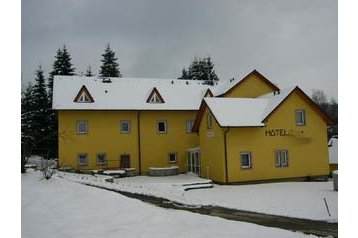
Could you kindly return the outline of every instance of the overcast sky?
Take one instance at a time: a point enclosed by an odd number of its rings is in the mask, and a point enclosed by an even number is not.
[[[164,0],[30,0],[22,1],[22,60],[22,76],[25,83],[34,79],[34,72],[41,63],[47,78],[52,66],[56,50],[65,44],[69,50],[77,74],[84,72],[89,64],[96,75],[100,67],[101,56],[108,42],[119,58],[120,70],[124,77],[175,78],[180,77],[182,68],[190,64],[194,56],[203,57],[210,55],[213,59],[218,77],[223,81],[233,77],[242,77],[255,68],[281,88],[298,85],[310,95],[313,89],[321,89],[330,97],[338,98],[338,45],[338,9],[336,0],[189,0],[174,1]]]

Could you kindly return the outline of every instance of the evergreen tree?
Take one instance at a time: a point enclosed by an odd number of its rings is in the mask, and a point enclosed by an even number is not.
[[[25,157],[30,155],[32,153],[32,149],[34,146],[33,127],[34,113],[34,100],[33,87],[30,83],[22,93],[21,98],[21,138],[22,150],[22,154],[25,154]]]
[[[338,103],[332,98],[330,102],[328,102],[326,94],[321,90],[313,90],[312,96],[311,97],[314,102],[321,108],[321,110],[333,120],[335,124],[330,128],[327,130],[328,139],[332,137],[334,135],[338,135]]]
[[[104,78],[105,77],[122,77],[118,67],[119,65],[116,61],[119,59],[115,57],[115,52],[112,51],[109,44],[108,44],[105,50],[105,52],[106,53],[102,54],[103,59],[100,61],[103,63],[100,70],[100,76]]]
[[[91,66],[87,66],[89,67],[87,68],[85,76],[90,77],[94,76],[91,70]]]
[[[36,82],[32,89],[33,99],[33,119],[32,126],[33,130],[32,135],[34,139],[34,145],[33,152],[38,155],[46,156],[48,150],[49,144],[48,146],[49,135],[51,132],[51,127],[50,125],[51,121],[50,106],[49,99],[47,95],[44,75],[43,71],[40,66],[38,70],[34,73],[36,74],[35,80]]]
[[[214,83],[218,81],[219,79],[216,74],[214,69],[214,65],[212,61],[211,62],[211,57],[207,57],[202,59],[195,57],[194,58],[194,59],[186,71],[185,67],[182,71],[182,76],[178,78],[180,79],[184,79],[199,80],[203,81],[203,84],[207,84],[214,85]]]
[[[25,90],[21,95],[21,173],[25,173],[26,172],[25,167],[26,161],[27,163],[27,159],[32,153],[32,148],[34,148],[33,127],[33,109],[34,111],[33,102],[34,100],[32,86],[30,83],[25,89]]]
[[[74,75],[75,68],[72,67],[71,58],[69,53],[67,50],[66,46],[64,45],[62,49],[58,49],[56,54],[54,63],[53,64],[53,69],[50,73],[50,76],[48,82],[49,92],[49,96],[51,103],[52,101],[53,87],[53,80],[55,75]]]

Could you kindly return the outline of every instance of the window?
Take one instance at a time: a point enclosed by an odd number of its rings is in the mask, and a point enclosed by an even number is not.
[[[186,123],[186,133],[192,133],[192,129],[194,124],[194,120],[187,120]]]
[[[130,122],[131,121],[121,121],[120,124],[120,132],[124,134],[129,134],[131,129]]]
[[[241,168],[245,168],[244,169],[248,168],[252,168],[251,153],[252,152],[243,152],[240,154],[241,160]]]
[[[80,97],[78,101],[79,102],[83,102],[81,103],[86,102],[90,102],[89,98],[88,97],[84,92]]]
[[[88,122],[86,121],[77,121],[77,130],[76,128],[77,134],[87,134],[88,132]]]
[[[149,103],[161,103],[161,102],[157,94],[155,94],[150,98]]]
[[[158,121],[157,124],[157,129],[158,133],[167,133],[167,122],[165,121]]]
[[[209,113],[207,116],[207,129],[211,129],[212,127],[212,115]]]
[[[168,156],[169,158],[169,162],[172,163],[176,163],[177,161],[177,153],[175,152],[171,152],[171,154],[170,152]]]
[[[87,165],[88,163],[88,155],[85,153],[80,153],[79,155],[78,153],[77,160],[77,164],[80,165]]]
[[[305,125],[305,111],[303,110],[297,110],[295,111],[296,121],[296,125],[302,126],[300,125]]]
[[[286,150],[277,150],[276,153],[276,167],[288,167],[288,151]]]
[[[96,163],[100,165],[103,165],[107,163],[106,156],[106,154],[104,153],[98,153],[96,156]]]

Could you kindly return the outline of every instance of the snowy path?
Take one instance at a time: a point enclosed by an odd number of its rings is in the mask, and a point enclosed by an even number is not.
[[[274,228],[269,228],[251,224],[238,222],[181,211],[169,210],[152,206],[142,202],[122,196],[118,194],[82,185],[54,177],[49,181],[41,180],[38,173],[22,174],[22,218],[22,237],[26,238],[57,237],[85,237],[89,238],[96,237],[190,237],[267,237],[286,238],[315,237]]]
[[[90,175],[63,173],[58,173],[57,175],[73,181],[83,182],[94,185],[131,193],[141,194],[163,198],[183,204],[193,205],[216,206],[268,214],[298,218],[327,221],[334,223],[338,223],[338,193],[334,191],[332,182],[296,182],[274,183],[250,185],[214,185],[214,188],[208,189],[184,191],[182,184],[185,183],[206,182],[207,180],[195,177],[183,175],[162,177],[156,177],[140,176],[116,179],[113,183],[107,183],[100,179]],[[330,210],[331,216],[327,213],[323,198],[326,198]]]

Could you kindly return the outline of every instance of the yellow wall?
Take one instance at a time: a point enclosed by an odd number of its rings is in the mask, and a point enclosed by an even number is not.
[[[59,162],[61,167],[77,167],[82,169],[119,168],[119,159],[121,154],[129,154],[131,159],[131,167],[134,167],[139,172],[138,138],[137,117],[137,111],[59,111]],[[196,111],[140,111],[141,150],[142,172],[148,172],[148,167],[161,167],[175,165],[179,166],[180,173],[185,171],[186,157],[186,150],[198,146],[198,137],[196,133],[186,133],[186,120],[194,120],[196,115]],[[89,130],[87,135],[76,135],[76,123],[79,119],[88,121]],[[120,120],[131,120],[131,134],[120,134]],[[77,153],[88,153],[89,162],[87,166],[77,166]],[[166,120],[168,128],[167,134],[157,134],[157,120]],[[96,165],[96,153],[101,153],[103,152],[107,154],[108,165]],[[177,152],[178,163],[169,163],[168,152]]]
[[[257,127],[253,128],[230,128],[227,141],[228,155],[229,182],[233,182],[297,177],[308,176],[326,175],[329,173],[326,125],[322,118],[318,116],[316,112],[297,95],[293,93],[269,118],[265,127],[261,128]],[[276,168],[275,161],[275,151],[278,149],[288,149],[289,167]],[[240,158],[240,152],[249,151],[252,153],[252,169],[241,169]],[[306,114],[306,126],[296,126],[295,121],[295,109],[304,109]],[[265,136],[265,131],[269,129],[284,129],[291,135],[285,136]]]
[[[131,159],[131,167],[138,169],[137,131],[136,112],[132,111],[59,111],[59,162],[61,167],[76,167],[84,169],[119,168],[119,159],[121,154],[129,154]],[[84,120],[88,121],[88,134],[76,134],[76,122],[79,120]],[[120,120],[131,120],[131,134],[120,134]],[[88,166],[77,166],[77,153],[88,153]],[[108,164],[106,165],[96,165],[96,153],[106,153]]]
[[[239,84],[239,86],[233,88],[230,92],[225,95],[225,97],[234,98],[240,98],[238,97],[245,98],[252,98],[260,96],[270,92],[274,91],[269,85],[260,79],[257,75],[253,74],[250,74],[247,79]]]
[[[140,116],[141,126],[141,143],[142,165],[142,172],[147,173],[150,167],[179,166],[179,172],[185,172],[186,158],[186,151],[191,148],[198,146],[198,137],[196,133],[186,133],[186,120],[195,120],[196,111],[141,111]],[[157,131],[157,120],[167,120],[167,134],[159,134]],[[176,152],[178,161],[177,163],[170,163],[167,155],[171,152]]]
[[[210,111],[206,108],[204,113],[202,119],[199,130],[200,151],[201,155],[201,177],[211,179],[215,181],[223,182],[225,178],[224,153],[224,149],[223,130],[219,126],[213,116],[212,117],[213,126],[211,130],[207,128],[207,116]]]

